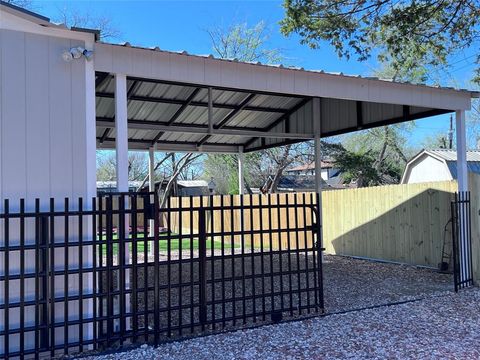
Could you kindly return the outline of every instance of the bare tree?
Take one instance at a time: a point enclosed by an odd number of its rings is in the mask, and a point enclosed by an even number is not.
[[[206,30],[211,40],[213,49],[216,55],[221,58],[234,58],[241,61],[259,61],[269,63],[281,62],[284,58],[281,49],[268,47],[270,35],[268,27],[263,20],[251,27],[245,22],[233,24],[227,27],[219,26]],[[288,145],[283,147],[261,151],[261,156],[249,156],[246,160],[245,184],[249,183],[249,177],[257,182],[260,177],[263,184],[267,183],[265,187],[267,192],[275,192],[286,167],[299,159],[303,155],[297,151],[303,147],[299,145]],[[221,165],[221,160],[229,162],[229,175],[223,177],[224,186],[230,187],[230,191],[237,188],[236,183],[225,179],[228,178],[236,178],[236,157],[225,155],[208,155],[211,160],[208,166],[213,167]],[[211,174],[224,172],[209,168]],[[250,176],[252,171],[256,173],[255,177]],[[274,180],[266,182],[269,178]]]
[[[97,151],[97,180],[102,181],[112,181],[116,179],[116,157],[114,151]],[[146,164],[147,163],[145,154],[138,152],[129,152],[128,159],[128,177],[130,181],[138,181],[144,178],[147,171]]]
[[[179,161],[175,161],[173,164],[172,174],[168,177],[168,181],[164,190],[162,194],[160,194],[160,201],[159,199],[160,208],[165,208],[166,204],[171,191],[177,180],[182,171],[194,162],[194,161],[202,156],[202,154],[198,154],[194,156],[193,153],[186,153],[181,157]]]
[[[101,15],[93,13],[91,10],[81,11],[68,4],[63,5],[65,6],[58,6],[55,13],[50,15],[55,22],[61,23],[70,28],[72,27],[87,28],[98,30],[100,30],[100,35],[102,39],[118,39],[121,35],[121,31],[116,27],[111,19],[108,15]],[[2,0],[6,3],[27,9],[34,9],[36,4],[31,0]]]
[[[53,17],[55,21],[65,24],[69,28],[73,27],[88,28],[98,30],[100,30],[101,39],[118,39],[121,35],[121,31],[114,25],[112,19],[107,15],[101,15],[95,14],[89,10],[85,11],[80,11],[70,6],[66,5],[62,7],[57,7],[57,13]]]
[[[154,171],[157,171],[163,163],[167,161],[170,157],[174,155],[174,154],[175,153],[171,152],[169,153],[168,153],[161,159],[156,163],[154,167]],[[138,189],[140,189],[144,187],[147,181],[149,181],[150,174],[147,174],[144,178]]]
[[[280,62],[284,58],[280,49],[270,48],[267,46],[271,35],[265,21],[261,21],[251,27],[245,22],[233,24],[227,27],[217,26],[206,30],[211,39],[212,47],[217,56],[221,58],[228,58],[237,59],[241,61],[249,61],[254,62],[258,61],[272,63]]]
[[[292,164],[298,162],[306,162],[309,156],[310,148],[307,143],[298,143],[300,144],[288,145],[276,148],[267,149],[262,152],[266,157],[272,166],[272,169],[270,173],[269,180],[262,189],[263,192],[268,193],[275,193],[277,190],[281,179],[286,168]]]

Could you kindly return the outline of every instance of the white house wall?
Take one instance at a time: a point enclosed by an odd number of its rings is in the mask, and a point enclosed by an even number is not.
[[[85,94],[86,90],[85,61],[82,59],[68,63],[62,60],[61,55],[63,50],[76,46],[86,46],[83,42],[72,40],[7,30],[0,30],[1,54],[1,120],[0,194],[1,200],[9,198],[13,207],[21,197],[27,199],[29,208],[33,207],[33,199],[38,197],[45,200],[52,196],[58,199],[65,197],[73,198],[90,195],[86,181],[88,172],[87,149],[86,102]]]
[[[86,203],[95,192],[95,146],[94,99],[94,67],[81,59],[67,63],[60,57],[63,51],[75,46],[85,47],[85,41],[0,28],[0,211],[3,210],[5,198],[10,200],[10,211],[19,210],[19,199],[26,198],[26,211],[33,211],[35,198],[41,198],[42,211],[47,209],[50,196],[55,198],[58,210],[63,206],[63,197],[70,197],[71,208],[76,208],[78,197],[86,197]],[[18,220],[10,220],[9,245],[18,245],[20,239]],[[18,251],[10,251],[10,274],[19,273],[20,256]],[[34,220],[28,219],[26,223],[25,240],[27,244],[35,242]],[[63,242],[64,219],[57,219],[55,229],[55,242]],[[28,251],[26,255],[26,273],[35,272],[34,252]],[[78,248],[71,248],[69,256],[69,267],[78,267]],[[78,221],[70,220],[70,241],[76,241]],[[34,308],[25,310],[26,326],[34,325]],[[34,300],[34,281],[26,284],[26,300]],[[19,317],[18,310],[10,311],[10,328],[18,326]],[[69,292],[78,291],[78,278],[72,275],[69,279]],[[18,301],[18,287],[12,281],[9,301]],[[91,260],[91,249],[87,246],[83,248],[84,266]],[[59,289],[57,295],[62,296],[63,275],[55,278],[55,287]],[[17,349],[19,342],[18,336],[10,336],[11,351]],[[55,263],[57,269],[64,269],[63,257],[60,252]],[[25,336],[25,344],[27,348],[34,346],[34,336]],[[84,279],[85,289],[92,285],[92,276],[87,272]],[[62,321],[63,303],[56,306],[57,320]],[[84,234],[91,234],[91,222],[84,220]],[[0,245],[4,244],[4,221],[0,225]],[[77,316],[78,306],[71,302],[70,307],[72,317]],[[0,252],[0,273],[4,274],[4,255]],[[4,283],[0,282],[0,303],[4,298]],[[58,327],[57,342],[62,343],[62,328]],[[85,303],[86,313],[92,310],[92,304]],[[88,99],[87,83],[91,90],[92,98]],[[75,330],[70,330],[71,340],[75,340]],[[3,351],[3,340],[0,336],[0,355]],[[4,317],[2,309],[0,319]]]
[[[451,175],[447,167],[444,162],[433,157],[425,155],[423,155],[414,162],[410,164],[408,172],[406,177],[403,183],[417,183],[437,181],[447,181],[452,180]]]

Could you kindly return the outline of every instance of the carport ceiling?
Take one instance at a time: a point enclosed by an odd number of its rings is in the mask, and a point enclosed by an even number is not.
[[[209,132],[208,113],[208,86],[130,77],[127,80],[128,115],[128,137],[130,149],[147,149],[155,144],[158,150],[224,152],[238,152],[242,145],[245,152],[309,140],[314,137],[314,103],[311,97],[216,87],[212,87],[213,130]],[[408,121],[451,112],[453,109],[441,109],[328,98],[319,98],[319,114],[321,121],[321,136],[326,137],[378,126]],[[97,142],[99,148],[115,148],[115,118],[114,77],[108,73],[96,72],[96,106]]]

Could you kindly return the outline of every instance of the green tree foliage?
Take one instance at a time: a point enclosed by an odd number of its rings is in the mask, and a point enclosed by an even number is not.
[[[301,38],[301,42],[313,48],[318,48],[324,40],[333,45],[339,56],[349,58],[355,54],[360,61],[365,60],[375,53],[380,61],[390,63],[394,70],[402,69],[406,72],[418,72],[424,66],[447,66],[449,56],[467,48],[475,48],[478,63],[480,60],[478,48],[480,42],[480,2],[470,0],[401,0],[397,1],[381,0],[284,0],[285,17],[281,23],[281,31],[287,35],[297,33]],[[476,69],[476,81],[480,82],[480,69]],[[427,77],[423,70],[422,81]]]
[[[392,125],[359,132],[344,136],[342,140],[342,144],[333,144],[324,142],[322,145],[324,154],[329,157],[335,162],[336,166],[342,173],[343,180],[346,184],[354,182],[360,187],[377,185],[398,183],[400,180],[409,157],[413,154],[413,150],[407,146],[406,137],[410,130],[409,125]]]
[[[331,157],[342,171],[345,183],[356,182],[358,186],[367,186],[396,183],[400,181],[405,166],[409,158],[416,152],[407,145],[407,137],[415,127],[414,122],[392,125],[356,132],[342,137],[342,147],[332,152]],[[388,64],[383,64],[380,68],[374,72],[376,76],[383,78],[393,77],[405,81],[417,81],[421,76],[421,72],[409,71],[402,68],[396,70]]]

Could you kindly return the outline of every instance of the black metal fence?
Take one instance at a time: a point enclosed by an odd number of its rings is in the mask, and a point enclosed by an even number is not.
[[[455,197],[451,204],[452,222],[452,234],[453,256],[454,283],[455,291],[468,287],[473,286],[472,252],[471,235],[471,214],[470,191],[455,193]]]
[[[160,211],[157,196],[146,193],[118,193],[92,199],[86,207],[81,198],[72,203],[67,199],[59,203],[51,199],[47,208],[42,208],[38,199],[30,212],[23,200],[13,208],[7,199],[0,214],[0,253],[3,264],[0,268],[0,315],[4,323],[0,330],[0,354],[7,358],[38,358],[145,342],[157,344],[168,339],[200,334],[262,322],[276,322],[286,318],[323,310],[323,297],[320,228],[318,201],[314,194],[305,194],[281,201],[279,195],[263,196],[234,196],[179,198]]]

